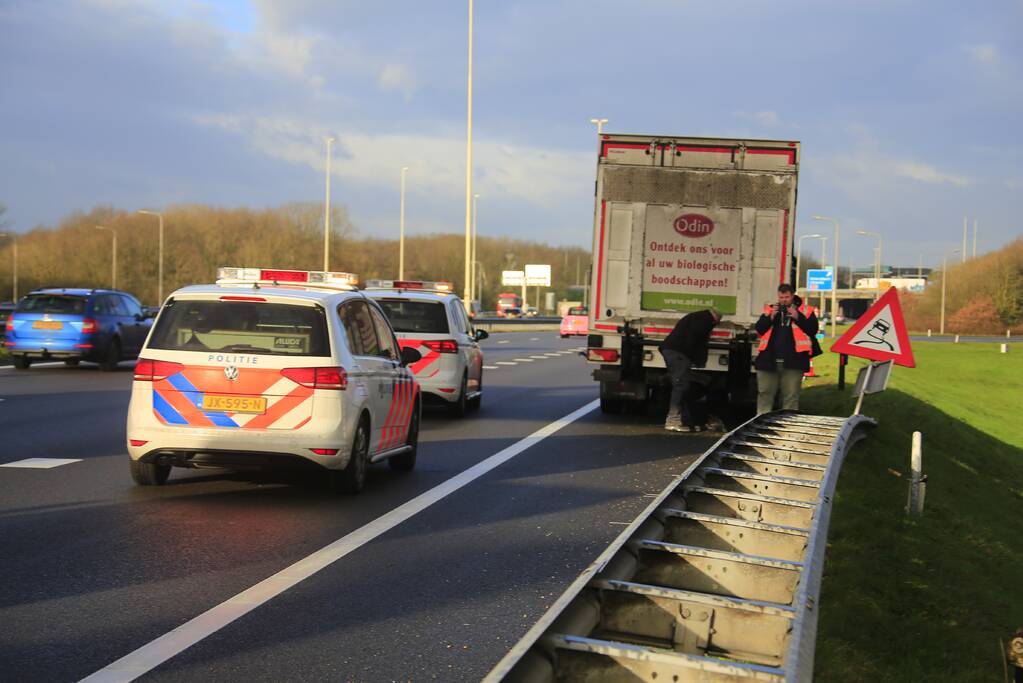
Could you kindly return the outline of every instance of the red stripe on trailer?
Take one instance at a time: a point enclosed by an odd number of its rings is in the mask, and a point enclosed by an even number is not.
[[[613,331],[617,331],[617,326],[613,325],[599,324],[599,323],[594,326],[597,329]]]
[[[788,221],[789,215],[789,210],[784,210],[782,240],[781,269],[779,283],[786,283],[787,281],[786,277],[788,270],[786,266],[787,244]]]
[[[601,146],[603,147],[602,156],[607,157],[608,151],[610,149],[646,149],[650,146],[646,144],[628,143],[605,143]]]
[[[606,211],[606,201],[601,201],[601,209],[600,228],[598,265],[596,294],[595,317],[599,318],[601,309],[600,305],[602,281],[602,274],[604,266],[604,244]]]

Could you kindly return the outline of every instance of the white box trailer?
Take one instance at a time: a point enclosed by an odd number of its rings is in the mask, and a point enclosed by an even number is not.
[[[729,391],[731,401],[744,400],[751,389],[756,338],[753,326],[766,303],[777,301],[777,284],[793,281],[793,244],[800,143],[791,141],[602,134],[598,158],[593,245],[592,304],[589,309],[588,360],[596,365],[593,375],[600,383],[601,407],[606,412],[617,412],[629,402],[646,402],[658,387],[668,387],[664,362],[656,348],[685,313],[714,306],[724,317],[713,333],[708,363],[693,379],[711,390]]]

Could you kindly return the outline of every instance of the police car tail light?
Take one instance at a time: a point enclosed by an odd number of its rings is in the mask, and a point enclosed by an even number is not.
[[[280,370],[283,376],[302,386],[315,389],[336,390],[346,390],[348,381],[347,373],[343,367],[313,367],[311,368],[288,368]]]
[[[89,318],[84,318],[82,325],[82,334],[93,334],[98,332],[98,324],[96,320]]]
[[[184,364],[173,362],[139,358],[136,364],[134,372],[134,380],[153,382],[163,380],[183,370]]]
[[[5,323],[5,333],[13,333],[14,329],[14,317],[12,314]]]
[[[332,456],[337,454],[339,450],[338,448],[310,448],[309,450],[314,453],[318,455],[328,455]]]
[[[587,359],[591,361],[604,362],[617,362],[619,358],[619,352],[615,349],[589,348],[587,352]]]
[[[422,344],[432,351],[440,353],[457,353],[458,349],[457,342],[452,339],[445,339],[441,340],[431,340],[423,341]]]

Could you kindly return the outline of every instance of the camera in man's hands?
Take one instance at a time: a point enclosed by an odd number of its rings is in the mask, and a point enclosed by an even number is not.
[[[790,317],[788,307],[780,302],[775,303],[777,313],[780,313],[782,323],[787,323]]]

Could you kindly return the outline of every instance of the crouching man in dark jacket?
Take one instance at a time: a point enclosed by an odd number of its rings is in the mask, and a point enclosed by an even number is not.
[[[805,305],[789,284],[781,284],[778,288],[778,303],[766,305],[755,327],[760,339],[756,361],[758,394],[757,401],[757,413],[762,414],[773,410],[776,394],[781,393],[781,408],[787,410],[798,410],[802,377],[809,369],[819,324],[813,307]]]
[[[678,321],[670,334],[660,345],[659,349],[665,361],[672,386],[669,409],[664,429],[671,431],[686,432],[698,432],[704,429],[703,424],[696,424],[692,406],[692,399],[689,392],[691,369],[702,367],[706,364],[708,353],[708,344],[711,332],[721,318],[721,313],[713,309],[689,313]]]

